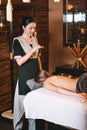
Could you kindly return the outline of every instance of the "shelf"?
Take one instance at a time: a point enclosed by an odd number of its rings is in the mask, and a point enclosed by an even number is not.
[[[56,75],[60,74],[61,76],[61,74],[70,75],[77,77],[78,77],[82,74],[86,72],[87,72],[87,70],[82,68],[76,69],[78,68],[73,68],[72,65],[68,64],[64,65],[63,65],[55,67],[55,71],[54,74]]]

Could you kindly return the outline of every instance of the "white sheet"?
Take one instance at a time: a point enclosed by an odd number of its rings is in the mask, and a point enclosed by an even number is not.
[[[26,118],[41,119],[57,124],[58,124],[71,127],[80,130],[87,130],[87,99],[84,100],[84,99],[76,97],[63,95],[50,91],[44,88],[40,88],[40,89],[35,90],[31,92],[26,95],[23,101],[25,112],[25,114]]]

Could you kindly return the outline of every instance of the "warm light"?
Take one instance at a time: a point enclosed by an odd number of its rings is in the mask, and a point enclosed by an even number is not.
[[[30,3],[30,0],[21,0],[25,3]]]
[[[0,1],[0,6],[1,4],[1,0]]]
[[[70,10],[74,7],[73,6],[72,4],[68,4],[68,8],[67,6],[68,10]]]
[[[60,2],[60,0],[54,0],[54,2]]]
[[[86,29],[85,28],[81,28],[80,30],[81,34],[85,34],[86,33]]]
[[[2,22],[0,23],[0,27],[3,27],[4,26]]]
[[[12,22],[12,5],[11,0],[8,0],[6,8],[6,17],[7,21]]]

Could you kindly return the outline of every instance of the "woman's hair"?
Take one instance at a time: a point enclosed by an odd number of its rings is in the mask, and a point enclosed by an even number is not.
[[[76,88],[76,92],[79,93],[87,93],[87,73],[83,73],[79,78],[77,82]]]
[[[43,83],[46,79],[47,78],[50,76],[48,72],[45,70],[38,70],[35,76],[35,81],[41,83]]]
[[[28,25],[29,23],[36,22],[34,18],[30,16],[25,16],[24,18],[23,16],[22,22],[22,26],[24,26],[24,27]]]

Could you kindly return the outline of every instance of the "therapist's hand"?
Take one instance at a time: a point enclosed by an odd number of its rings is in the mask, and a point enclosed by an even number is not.
[[[40,45],[36,45],[33,49],[33,53],[34,52],[42,48],[44,48],[44,47]]]
[[[87,93],[80,93],[77,95],[83,98],[87,99]]]

